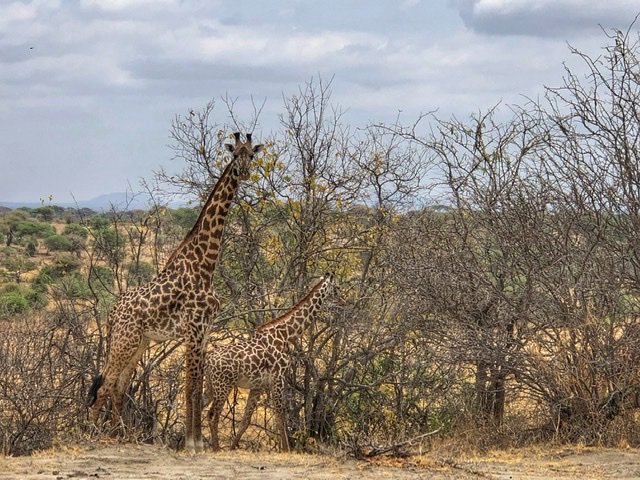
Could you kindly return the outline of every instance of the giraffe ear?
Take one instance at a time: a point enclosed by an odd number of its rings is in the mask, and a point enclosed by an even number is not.
[[[253,146],[253,152],[254,154],[259,152],[263,150],[264,149],[264,145],[260,144]]]
[[[233,153],[235,147],[233,145],[229,144],[225,144],[225,148],[230,152]]]

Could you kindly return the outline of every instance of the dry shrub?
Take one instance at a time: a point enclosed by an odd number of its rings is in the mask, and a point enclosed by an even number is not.
[[[18,317],[2,322],[0,342],[0,446],[4,454],[18,455],[49,447],[56,436],[84,430],[86,414],[82,399],[84,398],[87,360],[95,349],[80,332],[76,323],[61,315],[43,315],[41,316]]]

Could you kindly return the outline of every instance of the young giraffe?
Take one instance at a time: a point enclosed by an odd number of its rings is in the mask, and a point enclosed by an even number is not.
[[[89,391],[89,404],[92,408],[92,417],[95,423],[109,396],[112,404],[112,426],[119,426],[124,395],[129,385],[137,362],[152,340],[182,339],[186,348],[186,427],[185,450],[202,451],[201,415],[202,407],[204,349],[210,327],[219,309],[219,302],[212,288],[212,275],[216,266],[226,217],[240,181],[248,178],[250,164],[254,155],[262,149],[262,145],[251,146],[251,134],[246,134],[246,142],[241,142],[239,133],[235,133],[235,145],[225,145],[233,156],[204,205],[194,226],[170,256],[163,270],[150,282],[123,293],[109,314],[108,324],[110,328],[109,351],[104,372],[96,377]]]
[[[335,289],[334,274],[326,274],[308,293],[302,300],[281,316],[257,328],[253,337],[245,341],[217,347],[206,355],[205,364],[205,377],[207,397],[212,403],[208,416],[212,450],[219,450],[218,425],[222,409],[233,386],[250,389],[242,420],[232,444],[233,449],[237,448],[241,437],[246,430],[261,393],[268,390],[275,410],[280,437],[280,448],[289,452],[286,420],[285,383],[285,373],[291,361],[287,350],[288,344],[300,337],[328,294]]]

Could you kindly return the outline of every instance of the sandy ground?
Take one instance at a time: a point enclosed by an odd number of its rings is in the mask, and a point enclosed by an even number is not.
[[[193,455],[148,445],[120,444],[93,444],[82,446],[66,447],[39,453],[29,457],[0,457],[0,479],[51,480],[80,479],[156,479],[160,480],[179,479],[332,479],[489,479],[600,479],[604,478],[627,479],[640,479],[640,449],[577,449],[498,452],[480,456],[452,459],[432,454],[404,459],[379,458],[372,461],[357,461],[352,459],[300,454],[251,453],[244,451],[209,453]]]

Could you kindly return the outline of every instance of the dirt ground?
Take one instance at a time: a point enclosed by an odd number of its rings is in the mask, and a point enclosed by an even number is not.
[[[347,458],[301,454],[254,453],[243,451],[212,453],[193,455],[148,445],[122,444],[92,444],[80,446],[66,447],[39,453],[29,457],[0,457],[0,479],[52,480],[81,479],[155,479],[159,480],[196,479],[332,479],[479,479],[600,479],[604,478],[627,479],[640,479],[640,449],[601,449],[579,448],[534,451],[524,450],[491,453],[481,456],[467,456],[454,459],[435,453],[404,459],[377,458],[371,461],[358,461]]]

